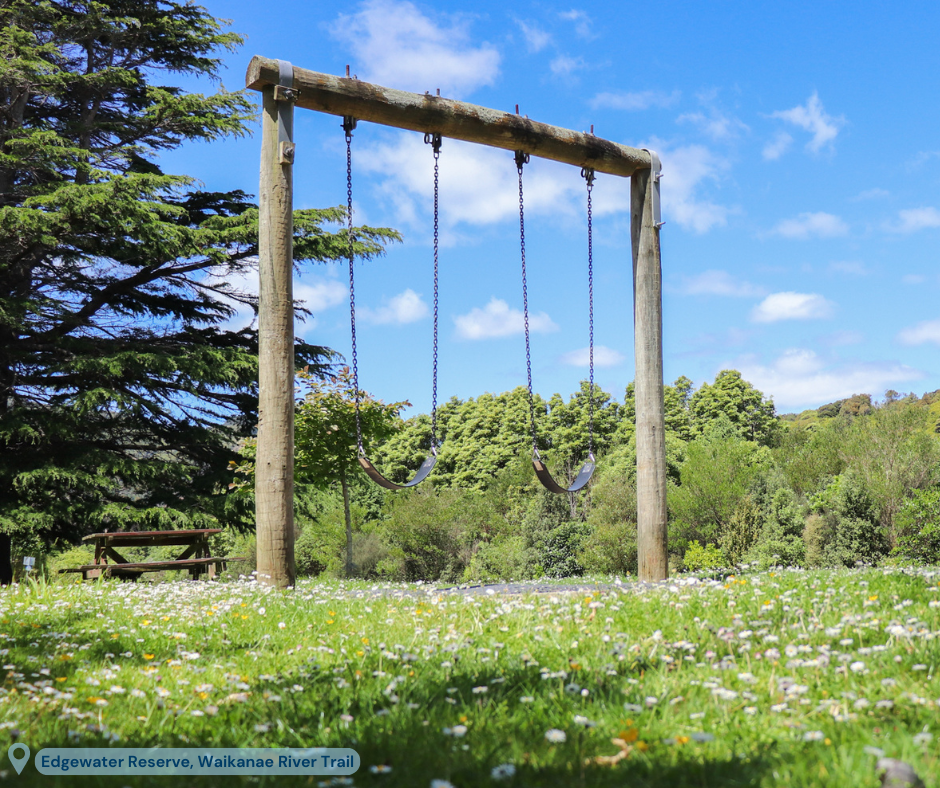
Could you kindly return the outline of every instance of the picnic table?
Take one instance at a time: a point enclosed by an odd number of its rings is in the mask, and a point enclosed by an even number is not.
[[[221,532],[221,529],[196,529],[190,530],[121,532],[107,532],[88,535],[82,539],[86,542],[93,541],[95,546],[94,564],[59,570],[63,572],[81,572],[84,580],[102,577],[118,577],[135,581],[144,572],[188,570],[193,579],[204,576],[208,579],[214,578],[219,570],[224,569],[228,561],[240,561],[246,559],[233,557],[211,557],[208,537]],[[133,562],[121,555],[116,548],[152,546],[180,546],[184,548],[176,558],[164,560],[141,562]]]

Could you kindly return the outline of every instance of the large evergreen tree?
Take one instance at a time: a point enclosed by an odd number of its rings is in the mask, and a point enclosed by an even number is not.
[[[229,281],[257,263],[257,210],[245,193],[201,191],[191,178],[163,173],[158,163],[159,152],[189,141],[207,141],[248,133],[254,108],[242,93],[195,94],[167,85],[174,74],[218,79],[219,51],[236,47],[242,41],[200,6],[166,0],[1,0],[0,5],[0,581],[10,581],[10,537],[50,539],[107,527],[195,525],[207,519],[206,495],[224,472],[233,438],[256,423],[257,338],[254,329],[226,329],[238,303],[254,305],[255,297],[235,289]],[[344,256],[347,241],[321,226],[342,219],[342,209],[295,212],[295,259],[330,260]],[[367,257],[380,254],[392,231],[358,228],[356,252]],[[326,349],[297,342],[297,363],[316,369],[330,357]]]

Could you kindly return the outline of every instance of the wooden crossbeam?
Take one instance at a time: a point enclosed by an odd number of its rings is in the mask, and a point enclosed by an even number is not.
[[[296,106],[338,116],[351,116],[357,119],[423,133],[438,133],[442,136],[514,151],[521,150],[532,155],[627,178],[638,170],[648,169],[652,166],[648,151],[629,147],[586,133],[574,131],[531,120],[520,115],[495,110],[430,94],[418,94],[388,88],[354,79],[325,74],[293,66],[293,86]],[[278,60],[254,56],[247,69],[246,87],[260,91],[279,82]]]

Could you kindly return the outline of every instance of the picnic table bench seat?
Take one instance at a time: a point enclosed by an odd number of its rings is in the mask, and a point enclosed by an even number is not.
[[[194,529],[192,530],[120,532],[104,532],[83,537],[83,541],[93,541],[95,548],[94,563],[60,570],[64,573],[81,572],[84,579],[93,579],[102,576],[136,580],[144,572],[188,570],[194,579],[203,576],[212,578],[231,561],[242,561],[247,559],[238,557],[214,557],[210,555],[208,537],[218,533],[222,529]],[[184,550],[176,558],[141,562],[129,561],[114,548],[123,547],[151,547],[155,546],[184,546]]]
[[[130,579],[147,572],[188,570],[194,578],[204,574],[210,578],[215,577],[218,571],[226,569],[226,563],[248,560],[243,557],[208,557],[191,559],[173,559],[134,563],[90,564],[58,570],[62,573],[73,573],[82,572],[84,579],[93,579],[100,576]]]

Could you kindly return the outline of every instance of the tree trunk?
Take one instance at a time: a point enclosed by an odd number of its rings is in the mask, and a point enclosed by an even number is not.
[[[345,571],[347,579],[353,577],[355,571],[355,567],[353,561],[353,543],[351,513],[349,491],[346,475],[344,471],[341,476],[341,484],[343,496],[345,526],[346,530],[346,564]]]

